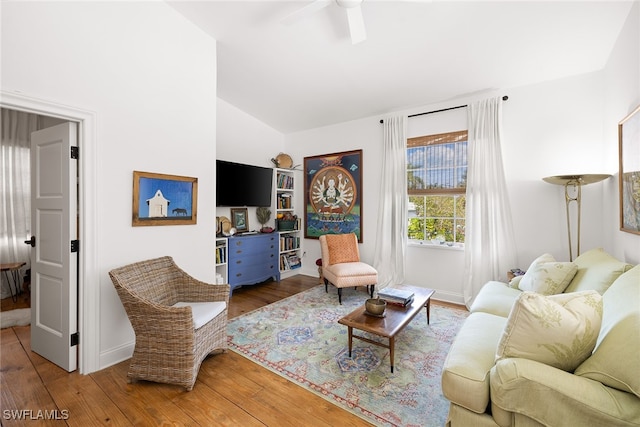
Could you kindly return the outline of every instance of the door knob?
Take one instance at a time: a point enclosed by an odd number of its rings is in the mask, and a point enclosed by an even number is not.
[[[25,240],[24,243],[31,246],[31,247],[35,247],[36,245],[36,237],[34,236],[30,236],[32,237],[28,240]]]

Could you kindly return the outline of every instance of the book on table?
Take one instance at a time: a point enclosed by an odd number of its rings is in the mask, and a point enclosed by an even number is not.
[[[404,305],[410,304],[414,297],[414,293],[410,291],[400,289],[392,288],[384,288],[378,292],[378,297],[385,300],[389,303],[394,303]]]

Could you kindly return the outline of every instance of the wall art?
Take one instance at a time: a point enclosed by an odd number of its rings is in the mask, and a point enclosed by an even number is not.
[[[133,199],[132,226],[184,225],[197,223],[197,178],[136,171],[133,171]]]
[[[623,231],[640,235],[640,105],[620,122],[618,127],[619,135],[619,186],[620,208],[620,229]]]
[[[237,232],[244,232],[248,231],[248,208],[230,208],[231,215],[231,219],[233,228],[235,228]]]
[[[317,238],[325,234],[332,234],[355,233],[360,243],[362,242],[362,205],[362,150],[351,151],[307,157],[304,158],[305,188],[305,238]]]

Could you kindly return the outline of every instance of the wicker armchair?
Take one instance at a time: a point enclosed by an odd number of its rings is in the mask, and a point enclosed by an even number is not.
[[[319,236],[322,256],[322,275],[324,279],[326,293],[328,290],[328,283],[334,285],[338,290],[339,303],[341,304],[342,288],[349,287],[366,286],[372,298],[378,278],[377,272],[372,266],[360,261],[357,237],[354,233],[348,234],[330,234]]]
[[[136,336],[135,347],[127,376],[129,381],[142,380],[180,385],[192,391],[202,361],[215,350],[225,350],[227,346],[226,324],[229,295],[229,285],[211,285],[194,279],[176,265],[170,256],[135,263],[112,270],[109,274],[126,311]]]

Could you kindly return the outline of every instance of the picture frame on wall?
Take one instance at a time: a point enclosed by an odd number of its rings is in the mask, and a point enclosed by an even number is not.
[[[133,171],[133,193],[132,226],[156,226],[197,224],[197,189],[198,179],[193,177],[180,176],[138,171]]]
[[[237,232],[244,232],[248,231],[248,208],[230,208],[231,215],[232,227],[236,229]]]
[[[325,234],[334,234],[355,233],[361,244],[363,236],[362,183],[362,150],[349,151],[306,157],[304,159],[304,183],[305,199],[304,238],[317,238]]]
[[[619,188],[620,210],[620,230],[631,233],[640,235],[640,105],[635,110],[619,122],[618,128],[619,144]]]

